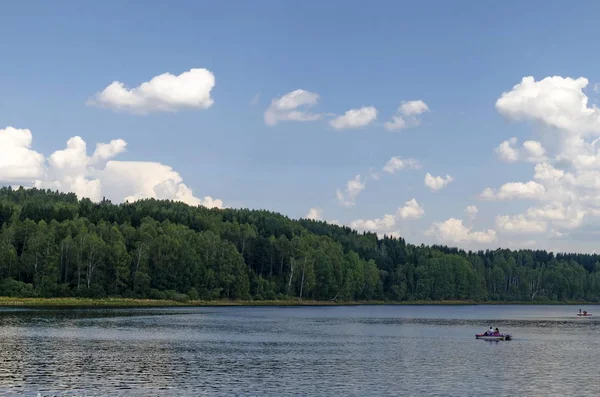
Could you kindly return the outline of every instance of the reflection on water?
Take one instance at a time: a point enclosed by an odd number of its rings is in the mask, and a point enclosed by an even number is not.
[[[0,309],[0,395],[115,396],[195,396],[199,395],[314,396],[600,396],[600,322],[595,318],[576,318],[573,306],[355,306],[348,307],[252,308],[101,309],[53,310]],[[491,343],[473,338],[475,334],[491,326],[513,335],[514,340]],[[599,306],[585,306],[586,310],[600,315]]]

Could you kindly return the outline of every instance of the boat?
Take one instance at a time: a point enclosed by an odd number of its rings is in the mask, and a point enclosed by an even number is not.
[[[590,313],[584,312],[582,313],[577,313],[577,316],[580,317],[589,317],[593,315]]]
[[[476,334],[476,339],[491,340],[511,340],[512,336],[509,334],[495,334],[490,335],[485,333],[481,334]]]

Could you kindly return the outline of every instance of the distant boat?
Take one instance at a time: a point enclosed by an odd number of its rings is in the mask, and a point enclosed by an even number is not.
[[[511,340],[512,336],[509,334],[503,334],[489,335],[485,333],[483,334],[476,334],[476,339],[491,340]]]
[[[592,314],[585,311],[582,313],[577,313],[577,316],[580,317],[588,317],[592,316]]]

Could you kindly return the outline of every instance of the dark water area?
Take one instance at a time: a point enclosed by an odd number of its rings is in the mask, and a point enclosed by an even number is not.
[[[368,306],[326,307],[254,307],[115,309],[0,309],[0,396],[114,396],[497,396],[600,396],[600,320],[600,306],[586,305],[580,307],[594,314],[591,318],[576,318],[579,306],[480,306]],[[513,335],[514,340],[492,342],[475,339],[475,334],[486,330],[490,325]]]

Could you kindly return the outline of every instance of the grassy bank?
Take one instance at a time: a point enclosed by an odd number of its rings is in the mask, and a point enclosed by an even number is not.
[[[483,302],[450,300],[446,301],[407,301],[399,302],[377,301],[355,301],[347,302],[339,301],[335,302],[327,301],[295,300],[239,301],[222,300],[210,301],[201,300],[182,302],[167,300],[134,299],[128,298],[109,298],[99,299],[77,298],[22,298],[0,297],[0,307],[13,307],[17,306],[30,307],[38,307],[42,306],[49,307],[160,307],[231,306],[331,306],[354,305],[471,305],[476,304],[499,305],[505,304],[516,305],[537,305],[541,304],[564,305],[575,305],[600,304],[598,302],[554,301],[512,301],[508,302],[498,301]]]

